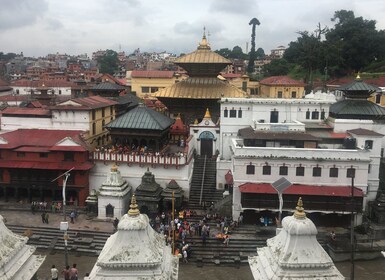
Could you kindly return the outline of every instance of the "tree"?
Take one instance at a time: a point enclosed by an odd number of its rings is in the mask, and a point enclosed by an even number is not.
[[[251,48],[247,70],[248,73],[253,73],[254,71],[254,63],[256,58],[255,45],[255,37],[256,25],[260,25],[260,23],[258,19],[254,18],[249,22],[249,25],[252,25],[251,44]]]
[[[231,54],[231,50],[227,48],[223,48],[221,49],[215,51],[215,52],[220,55],[226,58],[229,58]]]
[[[119,63],[118,56],[117,52],[116,52],[112,50],[106,50],[106,54],[98,58],[99,69],[101,73],[107,73],[113,75],[115,71],[117,71],[119,67]]]
[[[265,53],[263,49],[264,48],[258,48],[256,52],[256,58],[259,59],[263,59],[265,57]]]
[[[230,57],[230,58],[239,59],[245,59],[246,54],[244,54],[242,48],[238,46],[235,46],[231,52]]]
[[[354,12],[352,11],[341,10],[335,12],[332,21],[336,22],[335,26],[326,35],[327,42],[336,48],[340,54],[342,59],[339,66],[351,72],[356,72],[375,61],[385,59],[385,34],[384,30],[378,31],[376,29],[376,21],[372,20],[365,20],[361,17],[355,17]]]
[[[270,63],[263,66],[263,70],[264,76],[277,76],[288,75],[288,74],[290,70],[290,66],[286,59],[273,59]]]

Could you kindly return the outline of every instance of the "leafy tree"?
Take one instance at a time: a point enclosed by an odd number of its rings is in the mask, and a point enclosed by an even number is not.
[[[256,52],[256,57],[257,59],[261,59],[265,57],[265,53],[263,49],[264,48],[258,48]]]
[[[254,71],[254,63],[256,58],[255,43],[255,37],[256,25],[260,25],[260,23],[258,19],[254,18],[249,22],[249,25],[252,25],[251,44],[251,48],[247,70],[248,73],[253,73]]]
[[[222,56],[226,58],[229,58],[231,54],[231,50],[227,48],[223,48],[221,49],[215,51],[215,52]]]
[[[245,59],[246,54],[244,54],[242,48],[238,46],[235,46],[231,52],[230,57],[230,58],[239,59]]]
[[[366,66],[377,60],[381,60],[385,59],[385,30],[377,31],[376,28],[376,21],[372,20],[365,20],[361,17],[355,17],[354,12],[352,11],[341,10],[335,12],[332,21],[336,23],[333,29],[330,30],[326,35],[327,42],[335,47],[338,51],[342,59],[339,65],[340,68],[344,68],[351,72],[359,71]]]
[[[106,51],[105,55],[98,58],[99,69],[101,73],[107,73],[112,75],[116,71],[117,71],[119,67],[119,63],[118,56],[117,52],[116,52],[112,50],[106,50]]]
[[[275,76],[288,75],[288,74],[290,70],[290,66],[286,59],[275,59],[270,62],[270,63],[263,66],[263,70],[264,76]]]

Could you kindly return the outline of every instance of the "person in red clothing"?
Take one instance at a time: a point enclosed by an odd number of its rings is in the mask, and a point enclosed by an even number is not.
[[[77,266],[77,264],[73,264],[73,267],[69,270],[70,280],[78,280],[78,269],[76,268]]]

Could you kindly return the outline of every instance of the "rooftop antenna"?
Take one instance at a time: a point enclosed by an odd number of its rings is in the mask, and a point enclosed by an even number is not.
[[[60,175],[51,181],[52,182],[56,181],[57,180],[62,177],[64,177],[63,180],[63,187],[62,191],[63,201],[63,209],[64,221],[66,221],[66,189],[66,185],[68,178],[70,175],[70,170],[71,172],[74,168],[73,166],[72,168]]]

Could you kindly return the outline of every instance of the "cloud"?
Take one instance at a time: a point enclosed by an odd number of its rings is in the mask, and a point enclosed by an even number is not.
[[[48,11],[48,2],[45,0],[10,0],[12,1],[4,0],[0,0],[0,29],[6,30],[7,29],[19,28],[33,24],[40,18]]]
[[[218,1],[213,1],[210,6],[209,11],[214,12],[223,12],[233,14],[250,14],[250,11],[254,10],[257,6],[257,1],[255,0],[239,0],[235,1],[229,0],[228,1],[224,0],[216,0]]]
[[[46,21],[46,28],[49,30],[55,30],[55,31],[59,29],[62,29],[64,27],[61,21],[58,20],[54,18],[48,18],[44,21]]]

